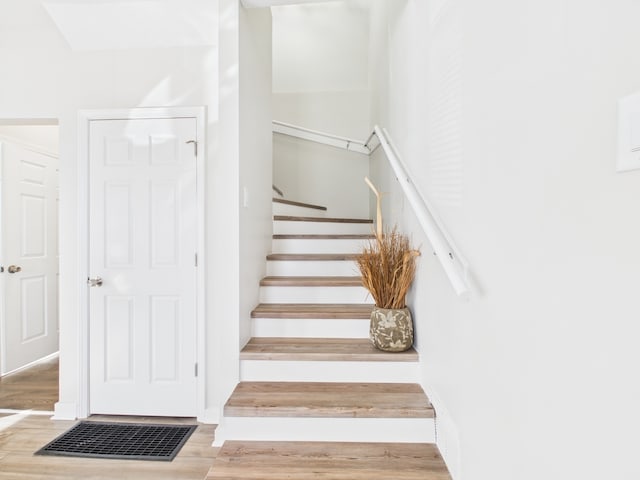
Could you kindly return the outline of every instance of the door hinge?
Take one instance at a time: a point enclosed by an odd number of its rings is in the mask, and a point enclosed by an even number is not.
[[[194,370],[195,376],[196,378],[198,375],[198,365],[196,362]]]
[[[198,152],[198,142],[195,140],[190,140],[184,143],[189,144],[191,144],[191,142],[194,146],[194,153],[197,158]]]

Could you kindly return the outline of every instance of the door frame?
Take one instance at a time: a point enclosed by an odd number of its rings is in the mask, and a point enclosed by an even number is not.
[[[114,109],[82,110],[78,111],[78,225],[78,271],[83,273],[76,283],[80,300],[79,345],[78,372],[79,376],[78,407],[78,416],[85,419],[89,414],[89,360],[89,292],[87,286],[87,279],[89,275],[89,132],[90,121],[98,120],[163,119],[196,118],[197,150],[196,160],[197,220],[197,244],[198,266],[196,274],[196,356],[198,368],[196,380],[196,392],[197,416],[200,421],[206,418],[205,395],[206,391],[205,318],[205,210],[205,188],[206,122],[206,106],[199,107],[144,107],[128,109]]]

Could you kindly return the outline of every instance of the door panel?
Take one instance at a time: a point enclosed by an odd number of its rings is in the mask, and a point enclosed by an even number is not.
[[[22,343],[44,337],[47,333],[46,311],[46,279],[44,275],[38,275],[20,279],[22,305],[21,306]]]
[[[179,378],[179,372],[178,367],[180,363],[179,359],[181,334],[180,329],[180,300],[176,297],[160,297],[156,296],[151,299],[151,336],[150,340],[151,346],[152,363],[151,382],[158,383],[178,382]]]
[[[2,264],[6,270],[2,274],[4,301],[1,332],[2,342],[1,348],[2,356],[0,373],[4,374],[22,367],[58,351],[58,311],[57,192],[57,159],[10,142],[2,142],[1,148],[2,194]],[[11,265],[20,268],[15,274],[8,271]]]
[[[191,118],[178,119],[103,120],[91,121],[89,130],[90,162],[90,277],[102,277],[102,286],[89,288],[90,322],[90,412],[108,414],[196,416],[196,274],[195,259],[197,240],[196,158],[193,146],[186,142],[196,140],[196,120]]]

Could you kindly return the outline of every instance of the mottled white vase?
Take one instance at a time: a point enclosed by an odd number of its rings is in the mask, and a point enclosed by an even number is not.
[[[412,347],[414,338],[413,327],[411,314],[408,308],[398,309],[385,309],[374,306],[370,319],[370,339],[374,346],[380,350],[392,352],[402,352]]]

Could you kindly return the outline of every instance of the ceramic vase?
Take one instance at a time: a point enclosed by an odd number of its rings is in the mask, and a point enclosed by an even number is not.
[[[385,309],[374,306],[370,319],[370,339],[374,346],[380,350],[392,352],[402,352],[412,347],[414,338],[413,325],[411,314],[408,308],[398,309]]]

